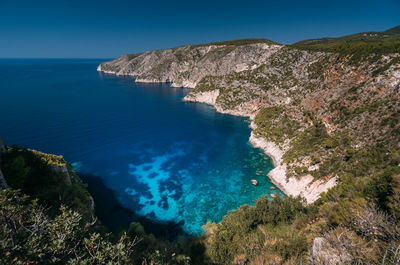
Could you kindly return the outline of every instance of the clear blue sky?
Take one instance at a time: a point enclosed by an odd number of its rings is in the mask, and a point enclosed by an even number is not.
[[[112,58],[127,53],[141,52],[150,49],[166,48],[182,45],[251,37],[266,38],[282,43],[291,43],[304,39],[328,36],[334,37],[362,31],[380,31],[400,24],[400,0],[317,1],[311,0],[277,0],[273,1],[229,0],[176,1],[172,0],[159,1],[147,0],[141,1],[129,0],[0,0],[0,58],[9,57],[82,57]]]

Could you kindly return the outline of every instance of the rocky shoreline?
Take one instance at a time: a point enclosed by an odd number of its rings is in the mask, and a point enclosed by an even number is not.
[[[299,179],[293,177],[287,178],[286,173],[286,164],[282,163],[282,157],[284,152],[272,142],[269,142],[262,138],[256,137],[252,130],[249,140],[253,147],[262,149],[272,160],[275,168],[268,173],[268,176],[273,184],[279,188],[286,195],[295,197],[300,196],[304,198],[307,203],[311,203],[318,199],[321,193],[326,191],[336,185],[337,176],[333,177],[325,181],[323,180],[318,180],[314,181],[314,178],[309,174]]]
[[[287,178],[286,173],[286,164],[282,162],[282,158],[285,152],[286,151],[280,149],[275,143],[266,141],[265,139],[258,137],[254,134],[254,129],[257,129],[255,124],[252,120],[250,127],[252,130],[249,140],[250,144],[255,148],[259,148],[263,150],[265,154],[269,156],[272,160],[274,167],[275,168],[268,173],[268,176],[272,183],[280,189],[285,195],[294,197],[299,196],[303,197],[307,203],[311,203],[317,200],[322,192],[325,192],[336,185],[337,176],[326,179],[315,180],[310,174],[308,174],[298,179],[294,177]],[[215,91],[204,92],[196,94],[189,94],[183,100],[188,101],[197,102],[211,105],[215,107],[216,111],[226,114],[248,117],[253,120],[256,114],[254,113],[251,114],[246,111],[234,111],[230,112],[224,111],[216,105],[216,99],[219,94],[219,90],[213,90]]]

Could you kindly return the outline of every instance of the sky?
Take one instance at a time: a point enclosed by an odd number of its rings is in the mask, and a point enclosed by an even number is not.
[[[141,52],[152,49],[166,48],[184,45],[243,38],[267,38],[280,43],[292,43],[304,39],[324,37],[335,37],[365,31],[382,31],[400,24],[400,0],[353,0],[339,1],[291,0],[259,1],[249,0],[221,0],[183,1],[171,0],[161,1],[147,0],[141,1],[129,0],[0,0],[0,58],[114,58],[127,53]]]

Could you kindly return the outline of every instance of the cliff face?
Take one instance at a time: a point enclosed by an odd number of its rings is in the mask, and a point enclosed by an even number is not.
[[[262,43],[254,43],[256,44],[242,45],[238,46],[232,45],[183,46],[177,48],[161,50],[154,50],[143,53],[122,56],[113,61],[100,64],[97,70],[107,73],[112,73],[118,75],[125,75],[134,76],[137,82],[171,82],[173,86],[194,88],[201,79],[208,75],[224,75],[231,72],[237,72],[256,68],[260,65],[272,54],[282,47],[277,45]]]
[[[250,117],[253,121],[252,128],[251,143],[261,148],[274,159],[276,168],[268,175],[286,194],[295,196],[301,195],[310,203],[319,198],[320,193],[334,186],[338,177],[345,173],[346,169],[355,166],[356,161],[351,160],[353,154],[359,152],[367,152],[375,147],[378,142],[387,148],[399,148],[398,126],[400,73],[400,54],[367,54],[356,60],[350,55],[343,55],[331,52],[312,51],[274,44],[259,43],[246,45],[218,45],[186,46],[176,48],[123,56],[113,61],[101,64],[97,70],[118,75],[130,75],[136,77],[136,82],[172,82],[172,86],[182,86],[194,88],[184,100],[206,103],[214,106],[218,112]]]

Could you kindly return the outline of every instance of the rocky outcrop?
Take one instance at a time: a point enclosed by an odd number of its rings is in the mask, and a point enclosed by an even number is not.
[[[219,95],[219,90],[211,90],[213,91],[200,92],[195,95],[191,94],[188,94],[184,99],[185,101],[196,102],[202,103],[215,106],[216,104],[216,100]]]
[[[352,260],[351,256],[343,246],[339,249],[333,247],[328,240],[323,237],[316,237],[313,241],[312,252],[310,256],[310,264],[315,264],[315,265],[319,264],[330,265],[339,265],[350,264]]]
[[[68,166],[66,161],[64,160],[63,156],[59,155],[50,154],[41,152],[36,150],[28,149],[29,150],[34,153],[39,157],[55,172],[60,173],[64,176],[65,180],[67,183],[71,183],[76,182],[72,173],[68,170]]]
[[[9,153],[14,151],[18,152],[20,151],[33,153],[36,157],[43,161],[53,173],[53,174],[61,176],[66,184],[72,186],[77,185],[81,185],[82,181],[78,175],[74,172],[69,164],[64,160],[63,156],[46,153],[39,151],[31,149],[24,149],[24,150],[9,148]],[[86,197],[84,201],[87,201],[86,208],[87,206],[87,211],[85,211],[85,216],[86,214],[90,215],[92,222],[96,222],[97,218],[95,214],[95,205],[93,197],[87,191],[84,196]]]

